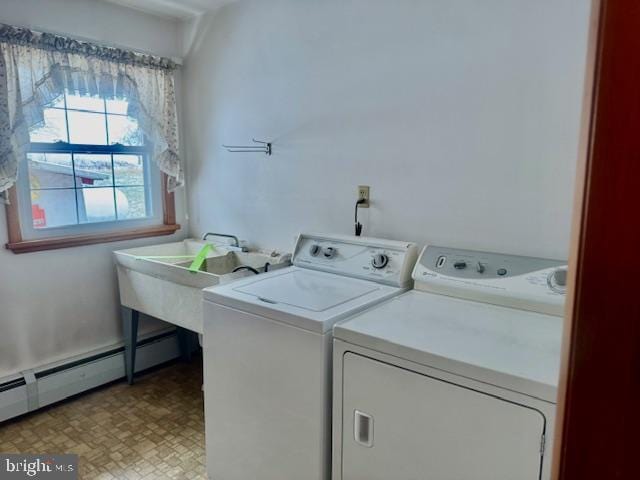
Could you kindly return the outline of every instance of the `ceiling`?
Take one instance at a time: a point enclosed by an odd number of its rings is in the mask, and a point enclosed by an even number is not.
[[[200,15],[214,11],[226,4],[230,3],[235,0],[105,0],[112,3],[118,4],[163,17],[180,20],[189,20]]]

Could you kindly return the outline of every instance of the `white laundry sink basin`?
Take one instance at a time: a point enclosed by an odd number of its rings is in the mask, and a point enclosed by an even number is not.
[[[275,269],[290,265],[290,255],[276,252],[255,251],[251,252],[231,251],[222,246],[217,246],[206,254],[205,261],[197,272],[189,269],[194,258],[207,242],[191,239],[180,242],[170,243],[123,250],[114,252],[117,269],[121,305],[202,334],[202,304],[201,289],[223,283],[255,273],[247,269],[233,272],[237,267],[248,266],[261,273],[265,271],[265,264],[269,264],[268,268]]]
[[[237,252],[233,251],[227,253],[206,258],[199,271],[212,275],[216,275],[225,277],[234,273],[236,268],[249,267],[262,273],[269,269],[273,264],[273,255],[257,252]],[[177,263],[177,265],[184,268],[190,268],[191,261]],[[243,268],[243,270],[235,273],[240,273],[250,271],[249,269]],[[282,261],[273,267],[282,266]],[[227,277],[220,280],[228,281]]]

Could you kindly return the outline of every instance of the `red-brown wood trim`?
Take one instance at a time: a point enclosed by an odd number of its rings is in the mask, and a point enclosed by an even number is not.
[[[15,243],[7,243],[5,247],[17,254],[87,245],[120,241],[140,238],[170,235],[180,229],[180,225],[175,224],[173,225],[164,225],[121,231],[105,233],[64,237],[22,241]]]
[[[16,187],[12,186],[7,192],[7,200],[8,202],[5,207],[8,233],[8,243],[16,243],[22,241],[21,227],[20,226]]]
[[[168,178],[166,174],[162,172],[162,178],[163,206],[163,223],[166,225],[171,225],[176,223],[175,196],[173,192],[168,192],[167,187],[168,182]]]
[[[167,176],[163,172],[162,182],[163,225],[159,225],[115,232],[57,237],[33,240],[23,240],[21,232],[16,186],[11,187],[8,191],[8,203],[5,208],[7,221],[8,241],[6,248],[17,254],[95,244],[112,242],[131,239],[168,235],[175,233],[181,227],[176,222],[175,195],[167,191]]]
[[[639,300],[640,244],[640,2],[636,0],[602,0],[599,10],[599,26],[593,51],[595,71],[592,93],[593,106],[584,144],[586,152],[581,185],[583,194],[576,217],[577,226],[572,241],[571,268],[573,276],[570,287],[559,397],[553,476],[555,480],[608,480],[640,478],[640,469],[637,462],[640,425],[640,304]]]

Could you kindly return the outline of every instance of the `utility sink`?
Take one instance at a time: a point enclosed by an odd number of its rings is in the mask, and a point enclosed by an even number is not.
[[[203,333],[202,320],[202,289],[250,275],[255,275],[254,271],[246,269],[234,272],[237,267],[247,266],[261,274],[267,269],[281,268],[290,264],[290,255],[277,252],[257,251],[243,252],[230,250],[224,246],[217,245],[207,253],[205,260],[197,272],[189,269],[194,258],[208,242],[192,239],[188,239],[184,241],[123,250],[114,252],[119,284],[121,305],[199,333]]]
[[[199,271],[217,275],[228,275],[236,269],[243,269],[234,273],[239,273],[248,271],[254,273],[251,269],[255,270],[261,273],[269,270],[273,263],[273,257],[262,253],[230,252],[225,254],[213,257],[206,258]],[[180,262],[178,265],[185,268],[189,268],[192,262]]]

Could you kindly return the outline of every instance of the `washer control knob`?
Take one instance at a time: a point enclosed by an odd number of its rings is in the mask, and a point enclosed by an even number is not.
[[[337,249],[333,247],[325,247],[323,251],[323,254],[325,258],[330,259],[334,257],[337,253]]]
[[[454,268],[460,270],[464,269],[467,267],[467,263],[464,261],[456,261],[454,264]]]
[[[310,255],[314,257],[318,256],[320,254],[321,250],[321,249],[320,245],[316,244],[314,244],[310,247],[309,251]]]
[[[550,289],[555,292],[562,294],[566,293],[567,270],[566,267],[562,267],[556,269],[549,274],[547,278],[547,282]]]
[[[504,268],[500,268],[497,270],[497,274],[500,276],[503,276],[507,274],[507,270]]]
[[[379,253],[374,255],[371,261],[371,265],[376,269],[381,269],[387,266],[389,259],[387,255],[382,253]]]
[[[481,263],[482,262],[477,262],[477,266],[476,269],[478,273],[482,273],[481,274],[485,272],[485,264]]]

